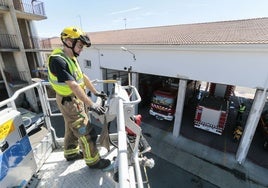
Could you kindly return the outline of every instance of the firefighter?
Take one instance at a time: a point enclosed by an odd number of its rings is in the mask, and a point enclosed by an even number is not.
[[[100,114],[104,114],[105,109],[92,101],[89,96],[85,92],[85,88],[88,88],[94,95],[102,97],[106,97],[105,94],[97,91],[87,76],[83,74],[79,65],[77,58],[81,52],[84,46],[90,47],[91,43],[89,38],[81,29],[74,27],[66,27],[61,34],[61,40],[63,44],[63,49],[58,48],[54,49],[48,60],[48,79],[52,87],[56,93],[56,102],[63,116],[65,124],[64,147],[64,156],[68,161],[83,158],[88,166],[91,168],[102,169],[110,165],[110,160],[104,159],[101,158],[97,149],[96,144],[97,135],[94,129],[90,124],[87,114],[87,108],[90,108]]]
[[[237,123],[237,125],[235,129],[234,128],[233,137],[234,142],[235,141],[239,141],[243,133],[243,129],[241,124],[239,123]]]
[[[237,116],[236,117],[236,121],[238,121],[242,122],[243,115],[246,109],[246,105],[243,103],[241,103],[238,108]]]

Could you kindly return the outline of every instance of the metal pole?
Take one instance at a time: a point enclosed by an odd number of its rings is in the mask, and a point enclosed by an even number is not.
[[[138,151],[134,151],[134,157],[135,169],[137,181],[138,188],[143,188],[143,181],[142,179],[140,167],[138,157]]]
[[[36,83],[31,85],[30,85],[20,89],[15,92],[12,97],[9,98],[5,100],[0,102],[0,107],[1,107],[9,103],[11,103],[13,108],[14,109],[16,110],[15,102],[14,102],[15,100],[19,95],[20,94],[32,88],[39,86],[40,86],[41,88],[40,83]]]
[[[118,114],[117,118],[118,132],[118,148],[119,166],[119,187],[121,188],[125,188],[130,187],[130,183],[128,167],[128,159],[127,152],[128,154],[127,147],[127,142],[125,128],[124,110],[123,105],[123,100],[119,98],[118,101]]]

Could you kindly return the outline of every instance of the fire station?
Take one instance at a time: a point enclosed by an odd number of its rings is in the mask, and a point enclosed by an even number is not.
[[[244,126],[243,136],[235,152],[236,159],[239,163],[243,163],[246,158],[262,112],[265,105],[267,94],[268,79],[267,74],[267,62],[268,56],[267,52],[268,38],[267,34],[268,18],[254,19],[180,25],[132,29],[112,31],[95,32],[89,33],[92,42],[92,46],[84,51],[79,58],[84,71],[92,79],[104,79],[121,78],[123,84],[127,79],[127,72],[132,71],[132,84],[138,88],[145,103],[150,103],[153,90],[164,84],[173,85],[177,90],[176,109],[172,123],[171,131],[174,137],[179,137],[183,135],[181,134],[183,118],[186,112],[185,107],[193,104],[191,99],[196,96],[195,90],[200,88],[200,83],[206,83],[213,91],[209,91],[214,97],[218,97],[231,102],[223,105],[226,109],[221,111],[222,104],[217,110],[228,114],[228,109],[233,109],[232,103],[229,99],[233,94],[236,87],[243,87],[255,90],[254,100],[248,110],[249,112],[244,122]],[[208,117],[203,117],[203,122],[199,124],[206,127],[202,129],[209,129],[214,126],[213,122],[205,122],[214,117],[218,116],[214,123],[225,117],[224,127],[231,126],[225,115],[220,115],[217,111],[208,111],[203,108],[203,113],[208,115]],[[194,127],[194,116],[186,125]],[[171,124],[167,121],[161,121],[160,124]],[[99,88],[105,91],[108,88]]]

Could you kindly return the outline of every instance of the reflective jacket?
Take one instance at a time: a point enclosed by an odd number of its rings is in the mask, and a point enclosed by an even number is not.
[[[239,110],[237,110],[241,113],[244,113],[246,109],[246,106],[244,105],[240,105],[239,108]]]
[[[55,49],[49,57],[48,60],[48,79],[51,85],[55,91],[59,94],[63,96],[68,96],[72,94],[73,93],[69,86],[64,82],[58,82],[57,75],[54,74],[50,71],[49,64],[51,60],[51,57],[59,57],[63,59],[67,64],[71,74],[75,79],[78,84],[83,88],[84,86],[83,74],[78,63],[76,59],[73,60],[65,56],[62,50],[63,49]]]

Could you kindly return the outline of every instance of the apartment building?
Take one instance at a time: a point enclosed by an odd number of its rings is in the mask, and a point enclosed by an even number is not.
[[[44,3],[38,0],[0,0],[0,101],[5,99],[13,95],[15,91],[32,83],[31,78],[37,76],[38,72],[36,71],[38,67],[42,66],[41,49],[40,43],[34,25],[34,21],[37,21],[47,19],[45,14]],[[28,100],[31,105],[31,108],[37,110],[37,102],[34,92],[28,93],[21,98]]]

